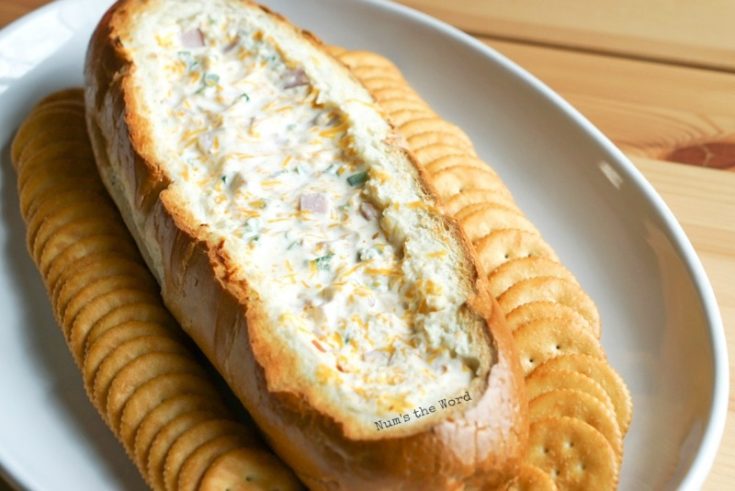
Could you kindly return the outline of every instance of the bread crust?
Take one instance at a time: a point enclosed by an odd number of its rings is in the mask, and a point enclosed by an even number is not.
[[[311,407],[304,398],[295,393],[269,390],[268,376],[282,364],[265,350],[258,326],[264,324],[258,301],[246,282],[235,280],[233,266],[221,243],[213,243],[196,224],[189,221],[184,207],[167,188],[170,183],[154,162],[149,131],[139,109],[129,74],[135,69],[121,41],[131,20],[146,9],[146,1],[124,0],[114,5],[103,17],[90,42],[85,66],[87,122],[100,174],[162,288],[164,301],[177,319],[224,378],[264,432],[272,447],[312,489],[495,489],[515,473],[527,440],[526,408],[520,368],[511,337],[501,313],[487,289],[485,275],[479,274],[470,243],[454,220],[446,218],[446,222],[460,239],[477,294],[468,306],[483,317],[498,356],[488,375],[487,389],[475,404],[458,417],[449,418],[419,433],[375,439],[350,439],[337,421]],[[422,186],[432,194],[427,177],[419,170]],[[321,46],[315,36],[309,34],[303,39]]]

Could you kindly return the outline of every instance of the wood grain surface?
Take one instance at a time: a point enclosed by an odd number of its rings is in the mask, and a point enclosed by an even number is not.
[[[735,352],[735,161],[735,2],[728,0],[683,1],[661,0],[601,0],[597,2],[526,0],[402,0],[406,3],[466,29],[537,76],[568,100],[604,132],[631,158],[670,206],[693,243],[712,282],[722,312],[730,354]],[[735,405],[731,396],[727,428],[713,468],[703,490],[731,489],[735,480]],[[0,0],[0,27],[48,1],[42,0]],[[735,380],[735,356],[730,359],[731,379]],[[0,480],[0,491],[8,489]]]
[[[564,0],[400,0],[405,4],[429,13],[476,35],[488,35],[509,40],[530,42],[585,51],[608,53],[630,57],[731,71],[735,69],[735,2],[728,0],[701,0],[695,1],[673,0],[598,0],[594,1]]]
[[[735,170],[735,73],[730,73],[581,52],[482,38],[486,43],[531,72],[563,96],[594,123],[627,154],[723,169]]]

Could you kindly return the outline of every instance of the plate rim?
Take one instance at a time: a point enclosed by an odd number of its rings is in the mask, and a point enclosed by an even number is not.
[[[488,61],[496,64],[543,97],[565,116],[573,121],[590,139],[595,141],[611,158],[609,163],[628,180],[650,206],[665,227],[665,232],[685,266],[695,288],[706,318],[709,342],[713,355],[712,361],[714,381],[708,421],[690,467],[681,479],[678,489],[689,490],[699,489],[707,478],[714,464],[724,433],[727,413],[730,378],[726,338],[720,311],[713,288],[702,263],[691,242],[674,214],[654,187],[619,148],[584,116],[560,95],[509,58],[470,35],[447,23],[411,7],[387,0],[348,0],[387,12],[391,15],[407,17],[411,20],[429,27],[480,53]],[[79,3],[84,0],[55,0],[31,11],[0,29],[0,41],[40,17],[67,4]],[[0,459],[0,475],[11,486],[17,489],[31,489],[17,477],[20,473],[13,473],[6,457]]]

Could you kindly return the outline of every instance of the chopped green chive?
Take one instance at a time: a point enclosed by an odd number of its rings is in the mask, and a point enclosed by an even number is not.
[[[334,254],[330,252],[325,255],[315,259],[314,261],[316,266],[319,270],[328,271],[330,268],[330,263],[332,258]]]
[[[190,72],[194,70],[195,68],[199,66],[199,61],[193,57],[190,51],[180,51],[176,54],[180,60],[187,65],[187,70]]]
[[[368,261],[375,258],[379,255],[378,251],[374,248],[366,248],[358,250],[358,260],[362,262],[363,261]]]
[[[245,222],[244,226],[245,232],[250,233],[257,234],[260,228],[260,221],[256,218],[248,218]]]
[[[225,175],[221,176],[221,181],[224,183],[226,183],[227,179],[227,177],[228,176]]]
[[[202,79],[202,86],[194,94],[199,94],[203,92],[206,88],[213,87],[217,85],[220,77],[216,74],[212,73],[205,73]]]
[[[368,172],[361,172],[352,175],[347,178],[347,182],[352,186],[358,186],[364,184],[368,179]]]
[[[209,87],[211,87],[216,86],[220,79],[219,75],[212,73],[207,73],[204,77],[204,84]]]

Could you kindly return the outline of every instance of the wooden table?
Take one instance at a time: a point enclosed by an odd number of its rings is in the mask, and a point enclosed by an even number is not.
[[[602,0],[598,2],[526,0],[511,2],[500,0],[402,0],[407,4],[436,16],[472,33],[537,76],[567,99],[604,132],[632,159],[670,206],[691,239],[712,281],[721,309],[731,354],[735,351],[735,175],[735,3],[730,0],[706,0],[702,2],[672,2],[668,0]],[[725,490],[735,484],[735,406],[731,399],[725,437],[704,490]],[[2,0],[0,7],[0,27],[47,1],[43,0]],[[735,379],[735,356],[730,356],[731,378]]]

